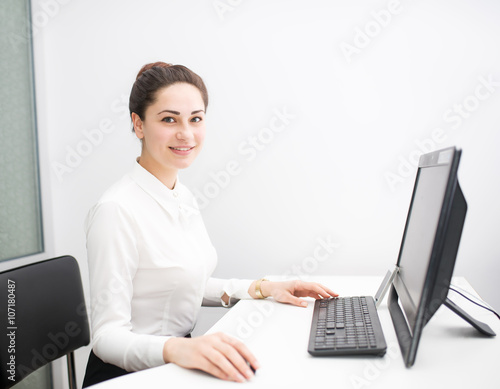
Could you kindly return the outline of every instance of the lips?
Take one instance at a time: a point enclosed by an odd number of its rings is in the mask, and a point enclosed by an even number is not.
[[[188,155],[193,150],[195,146],[185,146],[181,147],[169,147],[175,155]]]
[[[170,147],[170,149],[181,151],[188,151],[195,147],[193,146],[191,147]]]

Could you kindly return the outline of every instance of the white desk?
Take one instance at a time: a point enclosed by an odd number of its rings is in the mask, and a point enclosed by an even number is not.
[[[409,369],[405,368],[386,301],[379,307],[379,314],[388,347],[385,357],[311,357],[307,351],[313,304],[312,298],[307,309],[277,303],[271,300],[242,300],[207,332],[221,331],[242,339],[258,359],[262,366],[251,381],[241,384],[219,380],[201,372],[184,369],[171,364],[135,373],[96,385],[95,389],[160,388],[187,387],[206,388],[236,387],[283,388],[310,388],[314,385],[319,385],[323,388],[451,388],[477,388],[487,383],[498,386],[500,342],[500,321],[491,313],[468,302],[452,291],[449,297],[474,317],[488,324],[499,335],[493,338],[483,337],[467,323],[444,306],[439,309],[424,329],[414,366]],[[342,295],[374,295],[381,281],[380,277],[313,277],[316,281],[324,283]],[[460,277],[453,280],[454,285],[473,291],[465,279]]]

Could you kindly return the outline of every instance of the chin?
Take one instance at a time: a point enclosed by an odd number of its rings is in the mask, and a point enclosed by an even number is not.
[[[175,167],[180,170],[186,169],[186,168],[190,167],[193,162],[193,160],[188,160],[190,161],[185,160],[187,161],[181,161],[175,164]]]

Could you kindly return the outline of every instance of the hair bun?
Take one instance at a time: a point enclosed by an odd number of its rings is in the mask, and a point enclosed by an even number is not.
[[[137,75],[136,80],[146,71],[151,69],[152,68],[156,67],[163,68],[167,68],[173,66],[172,64],[159,61],[159,62],[150,63],[145,65],[142,67]]]
[[[206,87],[201,77],[188,68],[182,65],[174,65],[163,62],[156,62],[144,65],[139,72],[132,88],[129,99],[129,110],[132,118],[134,113],[138,115],[141,120],[145,120],[146,109],[156,101],[158,91],[177,83],[184,83],[191,84],[199,90],[204,103],[205,111],[208,105],[208,95]]]

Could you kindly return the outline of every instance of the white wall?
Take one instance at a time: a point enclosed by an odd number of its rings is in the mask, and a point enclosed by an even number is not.
[[[257,277],[267,274],[381,274],[396,261],[416,168],[408,161],[426,149],[456,145],[464,149],[459,175],[469,208],[455,273],[466,276],[479,293],[498,309],[500,305],[496,284],[500,273],[498,236],[500,215],[499,201],[500,90],[500,5],[493,1],[301,1],[239,1],[33,0],[36,70],[40,136],[49,149],[42,165],[51,171],[52,220],[56,254],[71,254],[78,258],[85,278],[87,271],[82,224],[88,209],[108,186],[129,170],[139,152],[139,144],[132,134],[127,112],[128,94],[141,65],[159,60],[186,65],[204,77],[210,92],[206,146],[198,161],[180,177],[195,192],[210,197],[203,210],[207,227],[220,256],[216,277]],[[310,259],[321,240],[335,243],[328,258],[322,262]],[[229,164],[238,167],[229,180],[224,172]],[[282,123],[281,133],[268,130]],[[81,354],[80,369],[84,367],[86,355]],[[94,134],[91,148],[86,134]],[[74,151],[87,155],[75,159]]]

